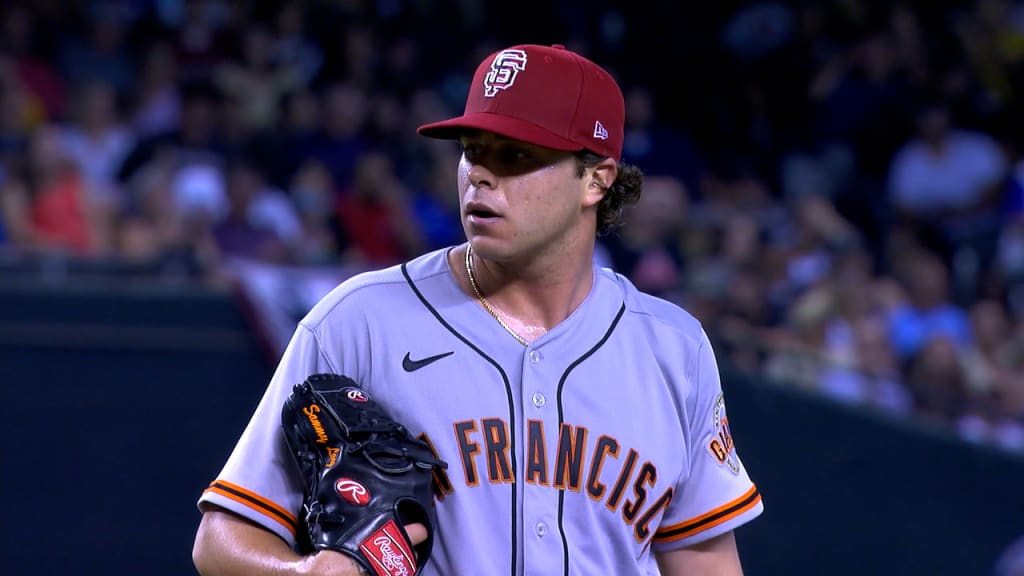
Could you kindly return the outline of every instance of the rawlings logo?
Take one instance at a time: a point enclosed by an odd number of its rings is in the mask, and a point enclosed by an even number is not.
[[[362,390],[356,389],[348,389],[346,394],[347,398],[351,401],[358,402],[367,402],[369,399],[367,395]]]
[[[397,525],[393,520],[389,520],[386,524],[360,544],[360,549],[373,565],[376,572],[382,576],[413,576],[416,572],[416,564],[411,550],[402,536]]]
[[[393,542],[390,537],[384,536],[374,539],[373,544],[377,546],[381,554],[381,561],[385,568],[391,573],[404,575],[409,574],[409,567],[406,565],[404,556],[392,548]]]
[[[317,442],[323,444],[327,443],[329,439],[317,414],[321,409],[317,404],[313,404],[303,409],[303,412],[307,417],[310,422],[317,437]]]
[[[342,498],[352,504],[359,506],[364,506],[370,501],[370,495],[367,488],[357,481],[347,478],[341,478],[335,482],[335,490]]]
[[[520,71],[524,70],[527,62],[527,55],[524,50],[509,50],[503,51],[496,55],[490,66],[489,70],[484,79],[484,96],[490,98],[498,94],[499,90],[504,90],[511,87],[514,83],[517,75]]]

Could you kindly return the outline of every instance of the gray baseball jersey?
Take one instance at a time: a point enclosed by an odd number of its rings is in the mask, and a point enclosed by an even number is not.
[[[729,428],[715,357],[702,326],[680,307],[637,291],[628,280],[605,268],[596,269],[591,293],[571,316],[526,348],[516,341],[472,298],[459,289],[443,249],[396,267],[354,276],[332,291],[300,323],[259,406],[220,474],[199,499],[233,510],[294,543],[302,488],[280,432],[280,409],[292,386],[313,373],[330,372],[351,376],[412,431],[425,439],[450,466],[439,478],[437,541],[423,574],[566,575],[619,574],[658,574],[651,552],[684,547],[732,530],[763,512],[761,498],[738,457]]]

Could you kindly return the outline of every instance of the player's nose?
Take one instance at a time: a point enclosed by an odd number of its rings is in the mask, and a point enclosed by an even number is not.
[[[493,188],[496,184],[496,175],[482,163],[473,163],[470,167],[467,173],[468,180],[474,187],[481,188]]]

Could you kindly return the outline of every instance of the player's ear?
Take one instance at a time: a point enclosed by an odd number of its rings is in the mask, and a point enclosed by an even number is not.
[[[618,168],[617,162],[611,158],[606,158],[598,164],[588,169],[585,177],[588,183],[584,201],[585,205],[589,206],[598,204],[613,184],[617,176]]]

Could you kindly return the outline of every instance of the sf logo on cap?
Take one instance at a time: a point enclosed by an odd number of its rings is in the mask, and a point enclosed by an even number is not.
[[[501,90],[507,89],[513,85],[518,72],[524,70],[527,62],[527,55],[524,50],[508,49],[497,54],[491,64],[490,69],[484,79],[484,96],[493,98]]]

